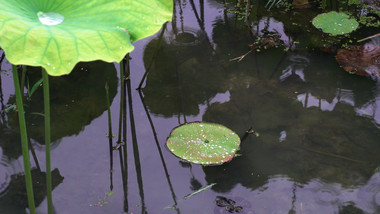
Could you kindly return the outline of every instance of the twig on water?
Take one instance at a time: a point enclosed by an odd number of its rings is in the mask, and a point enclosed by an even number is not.
[[[235,61],[239,62],[243,60],[247,55],[251,53],[254,49],[249,50],[247,53],[246,53],[241,56],[231,59],[229,60],[231,61]]]
[[[362,39],[357,41],[357,42],[361,42],[367,40],[377,37],[379,37],[380,36],[380,32],[379,34],[376,34]]]
[[[210,188],[215,185],[217,184],[215,183],[213,183],[196,191],[190,194],[185,196],[183,199],[187,199],[201,192]]]

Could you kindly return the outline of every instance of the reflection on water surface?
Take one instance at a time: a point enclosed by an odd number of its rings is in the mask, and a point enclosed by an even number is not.
[[[168,23],[163,39],[159,40],[159,34],[136,43],[136,49],[131,55],[131,103],[127,102],[124,131],[127,139],[126,173],[122,175],[119,158],[119,150],[109,152],[105,90],[104,86],[107,81],[110,87],[113,134],[118,132],[121,90],[116,80],[115,65],[96,62],[80,64],[75,73],[51,82],[53,137],[52,165],[55,173],[53,197],[55,210],[59,213],[173,213],[228,213],[225,206],[216,206],[215,201],[221,197],[235,201],[234,207],[242,206],[241,213],[380,213],[380,143],[380,87],[378,81],[348,74],[336,62],[334,53],[321,46],[321,41],[332,44],[337,38],[329,38],[310,26],[310,19],[319,12],[313,8],[296,10],[288,13],[274,9],[270,11],[255,5],[246,24],[236,14],[228,13],[234,3],[210,0],[206,1],[176,1],[176,15],[172,23]],[[260,136],[249,135],[243,142],[238,157],[221,166],[205,167],[181,162],[168,151],[164,144],[171,129],[182,122],[202,121],[224,124],[242,137],[251,126]],[[25,213],[25,196],[19,181],[23,179],[20,143],[14,109],[4,111],[14,103],[9,64],[5,60],[2,65],[0,96],[0,213]],[[37,90],[35,95],[27,99],[26,108],[32,147],[31,163],[34,168],[36,183],[43,175],[44,161],[42,116],[37,113],[42,111],[41,90]],[[46,209],[45,188],[41,184],[35,188],[38,193],[39,211],[43,214]],[[148,66],[150,70],[141,95],[135,89]],[[182,197],[213,183],[217,185],[187,199]],[[30,72],[27,77],[32,84],[39,79],[39,74]],[[129,123],[132,114],[136,123]],[[242,56],[240,61],[231,59]]]

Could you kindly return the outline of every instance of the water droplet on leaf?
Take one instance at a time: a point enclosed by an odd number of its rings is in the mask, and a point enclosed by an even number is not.
[[[56,25],[61,24],[64,20],[64,16],[58,13],[54,12],[45,12],[39,11],[37,14],[38,17],[40,22],[45,25]]]

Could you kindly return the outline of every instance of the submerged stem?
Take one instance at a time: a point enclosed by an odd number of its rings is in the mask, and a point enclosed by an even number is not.
[[[45,134],[45,143],[46,165],[46,178],[47,194],[48,210],[48,214],[52,214],[53,213],[52,192],[52,188],[51,167],[51,159],[50,144],[51,140],[50,123],[50,107],[49,82],[48,75],[45,69],[42,69],[44,102]]]
[[[109,93],[109,86],[107,81],[105,85],[106,95],[106,102],[107,106],[108,120],[108,137],[111,138],[113,137],[112,129],[111,112],[110,108]]]
[[[31,214],[35,214],[35,207],[32,180],[29,155],[28,142],[24,112],[23,104],[18,75],[17,67],[16,65],[12,65],[12,70],[16,97],[17,111],[18,109],[19,124],[21,137],[22,151],[24,166],[25,178],[28,203],[29,210]]]
[[[155,48],[153,57],[152,58],[146,69],[146,70],[141,80],[137,89],[141,91],[142,85],[147,77],[148,74],[150,70],[152,65],[156,58],[157,58],[158,54],[161,44],[164,33],[166,29],[167,23],[167,21],[163,26],[159,37],[158,42]],[[130,58],[126,59],[129,60],[129,59]],[[128,56],[129,58],[129,53]]]
[[[113,143],[112,138],[113,138],[112,127],[111,112],[110,107],[109,90],[109,86],[107,81],[105,85],[106,95],[106,100],[108,116],[108,134],[109,144],[110,162],[110,191],[114,190],[113,189],[113,145],[112,147]]]
[[[121,141],[122,121],[122,117],[124,101],[125,97],[123,87],[124,89],[125,79],[125,61],[124,59],[119,63],[120,65],[120,89],[121,87],[120,94],[120,106],[119,119],[118,136],[118,142],[120,145]],[[128,53],[126,57],[130,58]]]

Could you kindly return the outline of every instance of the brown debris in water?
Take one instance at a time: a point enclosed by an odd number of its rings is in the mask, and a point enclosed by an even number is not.
[[[336,60],[343,69],[350,73],[362,76],[367,76],[378,79],[380,78],[380,46],[373,44],[362,45],[350,46],[346,49],[339,49],[337,52]]]
[[[309,0],[294,0],[292,3],[292,4],[295,8],[300,9],[310,8],[311,6],[309,2]]]

